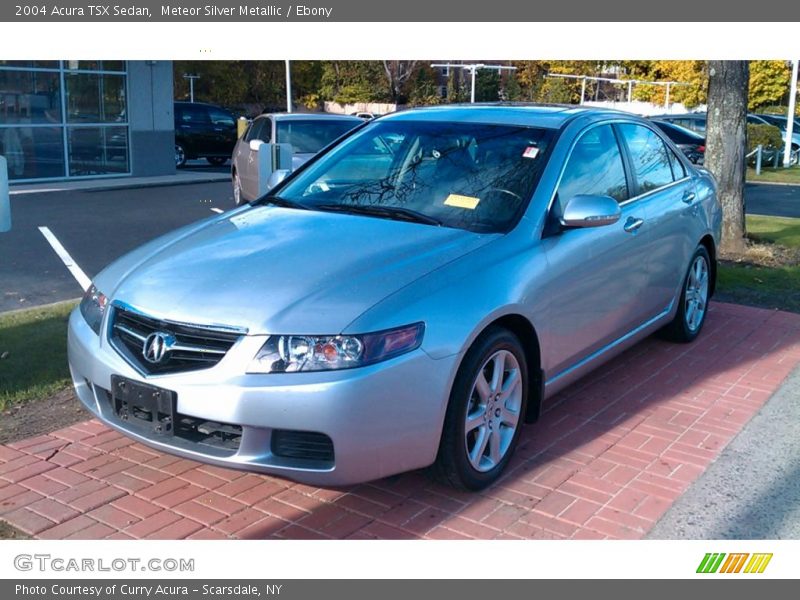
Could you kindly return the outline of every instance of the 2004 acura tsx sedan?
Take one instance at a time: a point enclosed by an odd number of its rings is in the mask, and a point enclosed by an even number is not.
[[[188,226],[143,246],[102,270],[69,320],[69,361],[78,398],[103,422],[154,448],[204,462],[278,475],[315,485],[339,485],[369,480],[431,465],[448,483],[474,491],[493,483],[506,468],[524,423],[536,420],[545,399],[657,329],[674,341],[690,342],[700,333],[714,286],[721,213],[712,176],[692,165],[652,123],[623,113],[564,107],[476,105],[411,110],[373,120],[338,140],[258,200],[234,210]]]

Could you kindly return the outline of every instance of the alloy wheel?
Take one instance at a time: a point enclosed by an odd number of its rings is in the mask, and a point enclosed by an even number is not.
[[[175,160],[176,166],[182,166],[186,161],[186,157],[184,149],[181,145],[175,144]]]
[[[469,396],[464,429],[465,445],[468,459],[473,468],[480,472],[486,472],[497,466],[509,450],[519,424],[523,395],[522,376],[517,358],[507,350],[499,350],[490,356],[478,371]]]
[[[707,307],[709,287],[709,274],[708,265],[704,256],[701,255],[696,257],[689,271],[686,283],[685,298],[685,310],[684,310],[686,325],[691,332],[697,331],[703,321]]]

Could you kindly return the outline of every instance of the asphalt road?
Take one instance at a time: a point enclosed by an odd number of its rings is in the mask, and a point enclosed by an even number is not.
[[[745,190],[746,213],[751,214],[800,218],[800,186],[791,186],[748,183]]]
[[[228,210],[234,206],[229,182],[98,191],[79,191],[23,194],[12,195],[12,231],[0,235],[0,312],[80,297],[82,290],[38,229],[41,225],[48,227],[76,262],[90,278],[115,259],[151,239],[191,222],[214,215],[210,208]]]
[[[800,539],[800,450],[797,443],[800,435],[800,370],[796,370],[761,410],[726,448],[717,459],[665,514],[647,536],[652,539]]]

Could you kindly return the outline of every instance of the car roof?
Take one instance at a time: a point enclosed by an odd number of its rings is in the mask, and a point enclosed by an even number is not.
[[[694,112],[692,113],[678,113],[655,115],[649,116],[650,119],[657,120],[662,120],[667,121],[674,118],[689,119],[707,119],[707,112]]]
[[[527,126],[551,129],[559,129],[569,121],[578,116],[597,117],[621,117],[639,120],[636,115],[615,110],[569,105],[559,105],[515,103],[467,104],[443,105],[415,108],[379,117],[375,121],[450,121]]]
[[[220,106],[215,104],[203,102],[176,101],[174,101],[174,105],[179,106],[203,106],[208,107],[219,108],[224,110],[228,110]]]
[[[277,121],[308,120],[328,120],[349,121],[359,123],[363,122],[363,120],[355,116],[327,113],[264,113],[258,117],[270,117]]]
[[[657,117],[652,117],[649,119],[663,129],[670,129],[681,133],[689,137],[693,137],[697,139],[706,139],[701,135],[693,130]]]

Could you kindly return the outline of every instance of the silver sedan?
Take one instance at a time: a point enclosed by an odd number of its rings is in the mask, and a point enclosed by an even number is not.
[[[702,329],[715,280],[721,213],[712,176],[690,163],[651,122],[617,112],[543,106],[469,106],[411,110],[375,120],[345,137],[257,201],[154,240],[102,270],[69,321],[69,362],[78,397],[100,420],[151,447],[208,463],[278,475],[316,485],[350,484],[429,466],[442,479],[460,488],[480,489],[494,482],[506,468],[524,423],[537,420],[546,399],[654,331],[680,343],[693,341]]]

